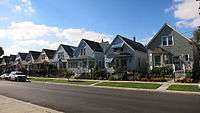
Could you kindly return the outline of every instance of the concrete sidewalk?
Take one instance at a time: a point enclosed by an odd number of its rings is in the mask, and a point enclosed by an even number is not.
[[[0,113],[61,113],[63,112],[59,112],[48,108],[37,106],[39,105],[33,105],[35,104],[28,103],[14,99],[10,98],[0,95]]]

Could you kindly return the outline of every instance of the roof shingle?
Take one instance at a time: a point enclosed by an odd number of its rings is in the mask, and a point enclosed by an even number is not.
[[[130,46],[135,50],[142,51],[142,52],[146,52],[146,48],[140,43],[129,39],[119,35],[116,36],[119,37],[122,39]]]
[[[46,54],[49,59],[53,59],[53,57],[56,52],[56,50],[44,49],[43,50]]]
[[[100,43],[88,40],[87,39],[83,39],[90,47],[93,51],[99,52],[103,52],[103,50],[101,46],[100,47]]]

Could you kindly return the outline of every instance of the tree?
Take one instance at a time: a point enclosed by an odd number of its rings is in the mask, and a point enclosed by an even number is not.
[[[63,69],[63,71],[64,77],[68,79],[68,82],[69,80],[74,74],[74,73],[65,69]]]
[[[2,47],[0,47],[0,55],[1,57],[4,53],[4,51]]]
[[[193,43],[194,47],[193,52],[194,54],[193,57],[194,55],[193,60],[194,58],[193,68],[192,72],[194,72],[192,74],[193,82],[198,82],[200,79],[200,27],[198,27],[198,29],[194,31],[193,36],[194,40],[193,38],[194,41],[194,45]]]
[[[197,30],[194,31],[193,36],[194,40],[198,45],[199,47],[200,45],[200,25]]]

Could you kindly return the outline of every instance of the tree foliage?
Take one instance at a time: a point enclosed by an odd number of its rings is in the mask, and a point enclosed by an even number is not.
[[[193,36],[195,42],[199,45],[200,45],[200,27],[198,27],[198,29],[194,31]]]
[[[197,27],[199,28],[195,31],[194,31],[193,35],[194,39],[195,42],[193,51],[194,55],[194,60],[192,74],[193,82],[198,82],[200,79],[200,27]]]
[[[2,47],[0,47],[0,55],[1,57],[4,53],[4,51]]]

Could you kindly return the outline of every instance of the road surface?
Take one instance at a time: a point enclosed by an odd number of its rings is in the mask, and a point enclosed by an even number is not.
[[[124,90],[108,89],[89,87],[72,86],[64,85],[57,85],[41,83],[21,83],[5,81],[0,81],[0,94],[5,96],[10,97],[28,102],[60,111],[68,113],[200,113],[200,96],[196,95],[183,94],[165,93],[158,92],[138,91],[128,91]]]

